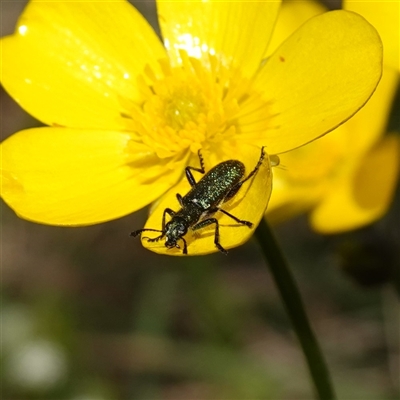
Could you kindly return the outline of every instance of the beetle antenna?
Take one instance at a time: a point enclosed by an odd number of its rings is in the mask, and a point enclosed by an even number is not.
[[[160,232],[164,234],[165,233],[161,230],[157,230],[155,229],[143,228],[145,229],[140,229],[132,232],[131,231],[130,236],[136,237],[137,236],[141,233],[145,231],[147,231]],[[163,236],[162,234],[161,238]]]
[[[143,239],[147,239],[148,242],[157,242],[166,235],[164,234],[166,233],[162,233],[161,235],[155,238],[143,237],[141,238]]]

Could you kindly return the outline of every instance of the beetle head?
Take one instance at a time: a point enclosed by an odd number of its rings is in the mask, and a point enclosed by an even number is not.
[[[187,233],[188,229],[188,225],[186,221],[182,218],[177,218],[175,217],[165,225],[165,234],[166,238],[165,245],[168,248],[172,248],[174,247],[179,249],[180,247],[177,241],[181,239],[184,243],[183,254],[187,254],[186,242],[183,236]]]

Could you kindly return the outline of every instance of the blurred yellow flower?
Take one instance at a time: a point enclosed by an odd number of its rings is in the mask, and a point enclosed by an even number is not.
[[[309,210],[311,226],[320,233],[334,233],[354,229],[370,223],[379,218],[386,212],[392,199],[398,176],[400,164],[400,136],[394,133],[385,135],[386,125],[399,80],[398,67],[393,69],[393,59],[397,57],[398,64],[399,34],[399,2],[368,3],[364,2],[345,2],[347,6],[361,13],[364,6],[368,11],[368,17],[373,15],[378,24],[378,32],[385,25],[383,37],[384,51],[384,69],[383,76],[376,91],[366,105],[355,116],[328,135],[302,148],[280,155],[282,169],[274,171],[274,188],[267,211],[267,217],[272,223],[277,223]],[[293,1],[285,2],[274,35],[272,46],[286,37],[309,18],[325,11],[324,7],[310,0],[301,2]],[[387,7],[391,7],[390,16]],[[378,23],[384,19],[386,23]]]
[[[377,29],[384,45],[384,65],[400,71],[400,0],[371,1],[349,0],[343,0],[343,8],[350,11],[356,12],[362,16]]]
[[[272,155],[291,150],[311,141],[336,127],[362,107],[373,92],[381,76],[381,41],[374,28],[356,14],[343,11],[330,12],[310,20],[289,38],[267,59],[267,48],[278,12],[280,2],[158,1],[157,5],[164,45],[142,16],[126,1],[36,1],[29,3],[19,21],[15,34],[1,40],[2,55],[1,80],[6,90],[27,111],[50,127],[23,130],[2,142],[2,198],[21,217],[41,223],[70,226],[93,224],[124,216],[161,198],[154,207],[145,228],[160,229],[164,207],[178,209],[176,193],[186,194],[189,186],[183,174],[186,165],[198,166],[197,150],[201,149],[208,169],[226,159],[240,159],[249,171],[255,166],[262,145]],[[245,187],[227,209],[240,218],[252,221],[255,227],[263,216],[271,189],[271,169],[268,161],[251,185],[251,190]],[[247,241],[254,229],[239,226],[232,229],[232,220],[221,215],[221,244],[228,249]],[[212,236],[205,228],[196,239],[187,238],[189,254],[203,254],[216,251]],[[154,251],[169,254],[182,254],[165,248],[162,243],[147,243],[144,239],[143,244]]]

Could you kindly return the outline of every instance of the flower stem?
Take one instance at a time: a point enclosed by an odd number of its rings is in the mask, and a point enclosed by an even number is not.
[[[315,336],[310,326],[300,294],[290,270],[275,237],[264,217],[256,230],[256,236],[265,258],[267,261],[294,329],[304,353],[316,391],[320,400],[328,400],[335,399],[334,391],[326,364]]]

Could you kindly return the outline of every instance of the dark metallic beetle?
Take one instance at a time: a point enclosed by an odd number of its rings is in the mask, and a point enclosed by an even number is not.
[[[264,147],[262,147],[260,157],[257,164],[247,177],[243,179],[245,172],[245,167],[243,163],[237,160],[230,160],[222,162],[214,167],[208,172],[197,182],[195,180],[192,174],[191,169],[198,172],[205,173],[204,162],[200,152],[198,152],[201,168],[197,168],[189,166],[185,168],[186,176],[192,188],[183,198],[179,193],[177,196],[181,209],[176,212],[169,208],[166,208],[163,213],[162,226],[162,230],[150,229],[146,228],[133,231],[130,235],[135,237],[145,231],[160,232],[160,236],[153,238],[145,238],[150,242],[156,242],[166,236],[165,246],[168,248],[180,248],[178,241],[183,240],[183,254],[187,254],[187,244],[184,238],[189,228],[195,231],[203,228],[211,224],[215,224],[214,242],[216,246],[222,253],[227,254],[227,252],[222,246],[219,241],[219,223],[217,219],[211,216],[219,211],[228,216],[238,223],[252,228],[253,224],[249,221],[241,220],[221,208],[220,205],[226,202],[235,196],[243,184],[257,173],[264,159],[265,155]],[[166,214],[171,215],[171,220],[166,223]]]

